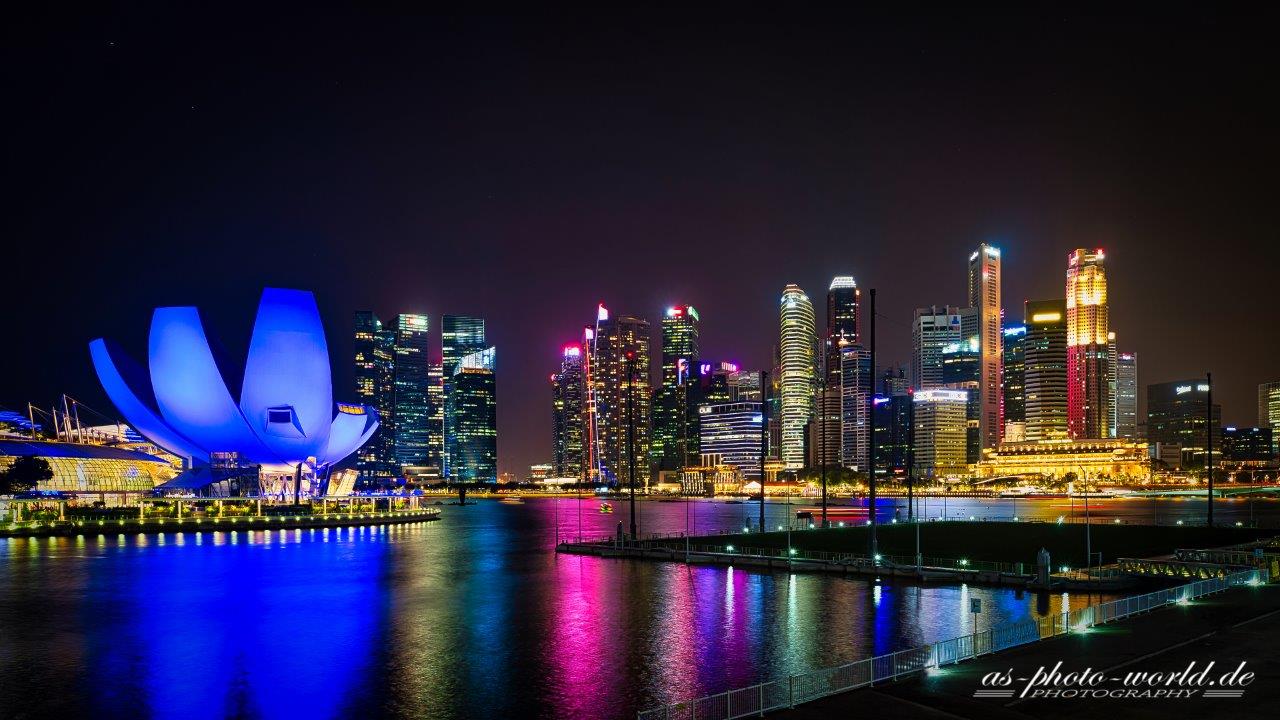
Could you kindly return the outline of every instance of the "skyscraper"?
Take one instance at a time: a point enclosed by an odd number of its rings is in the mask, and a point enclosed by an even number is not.
[[[1116,437],[1132,439],[1137,438],[1137,410],[1138,374],[1136,353],[1124,352],[1116,352],[1115,356],[1116,378],[1115,402],[1116,414],[1114,422]]]
[[[905,392],[891,395],[877,394],[872,401],[873,442],[875,443],[877,463],[876,468],[877,477],[893,477],[899,479],[905,478],[910,455],[912,395]]]
[[[357,311],[355,315],[354,368],[357,401],[377,410],[380,424],[374,436],[357,453],[357,468],[360,475],[366,477],[390,477],[398,474],[399,469],[395,459],[394,408],[394,333],[384,329],[380,320],[372,311]]]
[[[978,399],[979,417],[979,435],[982,449],[996,447],[1000,438],[1001,366],[1003,350],[1003,337],[1001,323],[1001,270],[1000,249],[983,242],[969,257],[968,270],[968,299],[977,316],[977,336],[980,354]]]
[[[431,411],[429,391],[430,379],[429,365],[428,316],[421,314],[399,314],[394,322],[394,376],[395,456],[397,471],[416,476],[430,473],[430,450],[429,435]]]
[[[944,384],[946,388],[967,393],[968,401],[966,408],[966,463],[977,463],[981,458],[980,415],[981,411],[980,398],[980,376],[982,364],[981,348],[976,335],[964,342],[952,344],[944,348],[942,352],[944,376]]]
[[[1103,250],[1076,249],[1069,255],[1066,288],[1068,413],[1068,433],[1072,439],[1091,439],[1108,437],[1110,433],[1108,378],[1109,358],[1107,286]]]
[[[429,384],[428,389],[428,397],[430,408],[430,416],[428,426],[428,477],[443,477],[444,469],[444,415],[445,409],[443,364],[438,361],[432,361],[428,367]]]
[[[822,367],[819,376],[819,386],[816,391],[816,421],[813,425],[814,433],[809,440],[811,463],[833,466],[842,464],[845,453],[843,449],[845,406],[847,398],[844,389],[842,350],[860,344],[860,290],[851,276],[836,276],[829,285],[826,306],[826,327],[823,339]]]
[[[911,385],[917,389],[940,388],[943,384],[943,373],[941,351],[943,347],[960,342],[962,338],[962,318],[960,309],[952,306],[929,306],[915,309],[912,333],[913,345]]]
[[[555,477],[573,477],[585,482],[587,464],[584,425],[586,418],[586,391],[582,347],[571,344],[563,349],[560,370],[551,376],[553,396],[553,472]]]
[[[1210,387],[1204,378],[1147,385],[1147,436],[1150,443],[1181,446],[1182,468],[1205,468],[1207,406]],[[1213,440],[1213,460],[1221,459],[1221,407],[1215,403],[1211,410],[1212,417],[1209,425]]]
[[[805,438],[808,426],[815,414],[816,362],[815,352],[817,347],[814,309],[809,298],[799,286],[790,283],[785,288],[780,300],[780,325],[781,459],[786,469],[800,469],[805,465],[806,453]]]
[[[632,316],[610,317],[605,309],[601,306],[595,336],[594,355],[591,359],[592,379],[596,408],[597,454],[605,482],[622,487],[629,487],[632,480],[631,457],[634,452],[635,484],[642,488],[650,474],[648,465],[651,421],[650,406],[652,395],[649,373],[650,351],[650,324],[646,320]],[[628,433],[632,418],[634,422],[634,436]]]
[[[1272,438],[1273,448],[1277,455],[1280,455],[1280,382],[1269,382],[1258,384],[1258,427],[1273,428]]]
[[[456,476],[451,464],[454,454],[457,450],[456,441],[458,417],[456,399],[453,394],[453,384],[458,366],[462,358],[485,349],[485,326],[483,318],[453,315],[444,315],[442,319],[442,363],[444,406],[443,421],[444,439],[444,454],[443,463],[445,476],[451,478]]]
[[[1025,440],[1026,434],[1025,365],[1025,356],[1024,352],[1027,329],[1025,324],[1004,326],[1004,346],[1002,368],[1002,402],[1001,415],[1003,424],[1001,442],[1019,442]]]
[[[844,345],[840,352],[840,464],[845,467],[864,472],[868,471],[872,427],[870,416],[870,404],[873,386],[873,375],[870,353],[859,345]]]
[[[966,469],[967,425],[966,417],[970,394],[966,391],[942,389],[916,391],[913,396],[913,454],[914,476],[932,478],[964,473]]]
[[[454,416],[454,431],[449,463],[450,478],[456,482],[497,482],[497,446],[495,348],[491,347],[460,357],[455,365],[451,382]]]
[[[1026,421],[1026,441],[1038,441],[1063,439],[1067,437],[1068,394],[1067,389],[1066,305],[1065,300],[1026,301],[1024,312],[1026,331],[1024,346]]]
[[[839,384],[840,364],[839,354],[841,346],[860,343],[860,326],[859,322],[860,290],[852,276],[836,276],[830,284],[827,299],[826,330],[824,340],[824,365],[829,385]]]
[[[651,450],[655,469],[676,470],[691,462],[697,463],[697,406],[691,400],[690,381],[699,358],[699,345],[698,341],[700,317],[693,306],[681,305],[668,308],[662,321],[662,379],[653,411],[653,436]]]
[[[761,402],[756,400],[706,404],[699,407],[700,421],[699,428],[701,453],[708,455],[719,455],[725,464],[734,466],[742,472],[744,478],[759,479],[761,475],[760,465],[762,434],[762,419]]]

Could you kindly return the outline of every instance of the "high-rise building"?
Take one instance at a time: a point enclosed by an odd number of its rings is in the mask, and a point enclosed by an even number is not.
[[[877,394],[872,401],[873,440],[876,450],[876,477],[888,477],[904,480],[910,463],[911,439],[912,396],[907,391],[900,394],[886,395]]]
[[[761,378],[760,371],[750,371],[738,369],[738,371],[729,373],[727,380],[729,386],[731,402],[752,401],[761,401]]]
[[[873,386],[873,372],[869,351],[857,344],[844,346],[840,352],[841,377],[840,392],[840,464],[851,469],[864,472],[868,471],[872,429],[871,425],[870,408]]]
[[[1110,437],[1109,357],[1107,285],[1103,250],[1076,249],[1069,255],[1066,288],[1068,412],[1068,434],[1073,439],[1092,439]]]
[[[809,298],[799,286],[792,284],[786,286],[780,300],[781,404],[781,459],[785,469],[798,469],[804,466],[806,458],[806,431],[815,414],[815,390],[817,386],[816,337],[814,308]]]
[[[454,432],[449,464],[450,478],[456,482],[497,482],[497,419],[496,404],[495,349],[492,347],[460,357],[455,365],[450,385],[453,398]]]
[[[1121,438],[1133,439],[1137,437],[1137,412],[1138,374],[1136,353],[1126,352],[1114,352],[1116,375],[1114,399],[1116,437]]]
[[[819,390],[816,397],[816,417],[810,425],[811,431],[808,443],[808,466],[813,467],[839,467],[843,465],[843,437],[842,433],[843,413],[842,384],[833,384],[828,380],[826,386]]]
[[[967,467],[967,409],[969,402],[969,392],[960,390],[930,389],[915,392],[913,396],[913,455],[914,473],[916,477],[933,478],[966,473]]]
[[[1259,383],[1258,390],[1258,426],[1273,429],[1272,439],[1274,451],[1280,456],[1280,382]]]
[[[444,315],[442,319],[442,362],[444,406],[443,420],[444,438],[444,475],[450,478],[457,476],[451,466],[452,458],[457,449],[456,438],[458,432],[456,399],[453,394],[453,383],[457,368],[462,358],[485,349],[485,324],[482,318],[454,315]]]
[[[604,482],[623,487],[630,487],[633,478],[631,471],[633,456],[635,470],[634,481],[637,487],[643,487],[649,477],[649,454],[652,392],[649,373],[650,353],[650,324],[646,320],[632,316],[610,317],[605,309],[601,306],[596,331],[594,354],[591,360],[593,392],[596,406],[596,420],[597,452]]]
[[[1002,365],[1002,431],[1001,442],[1020,442],[1026,440],[1025,357],[1024,351],[1027,329],[1025,324],[1005,325],[1003,333],[1004,347]]]
[[[941,352],[943,347],[960,342],[962,338],[962,318],[961,309],[953,306],[929,306],[915,309],[912,333],[913,347],[911,385],[917,389],[940,388],[943,384],[943,374]]]
[[[1026,301],[1024,313],[1026,333],[1024,342],[1026,441],[1058,440],[1068,438],[1067,414],[1068,410],[1066,324],[1066,306],[1065,299]]]
[[[982,357],[979,339],[976,335],[966,341],[947,346],[942,350],[944,384],[946,388],[966,392],[969,398],[966,410],[966,463],[977,463],[981,458],[980,416],[981,412],[980,389],[980,378],[982,366]]]
[[[430,473],[430,449],[429,434],[431,413],[429,387],[430,383],[428,330],[429,326],[428,316],[421,314],[399,314],[394,322],[394,373],[395,459],[398,471],[415,477]]]
[[[860,300],[860,290],[852,276],[837,276],[831,282],[827,297],[826,330],[824,340],[824,367],[827,374],[827,385],[839,385],[840,363],[839,353],[841,346],[860,343],[860,326],[859,322]]]
[[[1253,427],[1225,427],[1222,432],[1222,460],[1238,467],[1257,466],[1270,466],[1276,455],[1273,446],[1273,428]]]
[[[761,403],[757,400],[705,404],[700,406],[699,441],[701,453],[721,456],[723,464],[735,466],[742,474],[744,478],[759,479],[761,475],[760,465],[762,434],[762,418]]]
[[[555,477],[573,477],[585,482],[587,464],[584,425],[587,417],[586,408],[586,389],[582,348],[576,344],[563,348],[560,370],[551,376],[553,396],[553,454],[552,471]]]
[[[911,387],[907,374],[908,370],[906,366],[884,368],[880,376],[876,392],[887,397],[898,395],[907,394]]]
[[[1212,418],[1207,417],[1207,405],[1210,388],[1207,382],[1203,378],[1147,385],[1147,433],[1149,443],[1165,446],[1180,445],[1183,468],[1205,468],[1207,421],[1213,438],[1213,462],[1221,458],[1221,407],[1216,402],[1212,407]]]
[[[445,408],[443,363],[438,361],[432,361],[428,368],[428,397],[430,409],[430,415],[428,427],[428,466],[427,477],[443,477],[444,471],[444,418]]]
[[[394,334],[386,329],[372,311],[357,311],[354,318],[355,332],[354,342],[356,398],[359,402],[377,410],[380,424],[373,437],[357,453],[357,470],[362,477],[393,477],[400,471],[395,459],[394,384]]]
[[[698,412],[696,404],[691,402],[691,380],[695,372],[699,357],[699,314],[693,306],[680,305],[668,308],[662,321],[662,348],[661,383],[653,410],[653,436],[650,450],[654,468],[662,470],[679,470],[687,464],[698,464],[697,441]]]
[[[978,399],[979,413],[979,435],[982,448],[992,448],[998,444],[1002,429],[1000,423],[1001,386],[1000,381],[1003,350],[1003,339],[1001,317],[1001,262],[999,249],[984,242],[968,258],[968,292],[969,306],[974,309],[977,319],[977,336],[980,354]]]

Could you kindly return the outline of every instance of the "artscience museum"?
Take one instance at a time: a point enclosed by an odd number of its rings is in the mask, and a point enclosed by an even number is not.
[[[102,386],[118,410],[138,432],[157,445],[186,460],[189,469],[158,488],[163,492],[218,496],[264,496],[327,495],[333,468],[369,440],[379,426],[376,411],[363,405],[334,402],[327,344],[314,295],[308,291],[268,288],[262,294],[245,362],[235,364],[214,351],[196,307],[160,307],[152,315],[145,368],[133,360],[116,343],[100,338],[90,342],[91,357]]]

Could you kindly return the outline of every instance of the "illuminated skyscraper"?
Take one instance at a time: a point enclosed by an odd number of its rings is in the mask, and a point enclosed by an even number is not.
[[[429,436],[431,412],[429,388],[430,382],[429,364],[428,316],[420,314],[399,314],[394,322],[394,375],[395,457],[397,471],[415,475],[426,471],[430,466],[430,447]]]
[[[844,437],[843,420],[849,393],[844,390],[843,365],[841,355],[843,349],[860,344],[860,290],[851,276],[836,276],[830,284],[826,304],[826,326],[823,342],[822,366],[816,396],[816,421],[813,426],[809,452],[812,464],[841,465],[844,453]],[[825,452],[825,461],[819,458]],[[864,390],[870,393],[869,384]]]
[[[649,373],[650,353],[650,324],[646,320],[632,316],[610,317],[602,306],[596,334],[594,355],[591,359],[592,380],[596,406],[597,454],[605,482],[622,487],[629,487],[632,481],[631,458],[634,452],[635,482],[637,487],[644,487],[649,477],[649,455],[652,393]],[[628,433],[633,418],[634,436]]]
[[[762,432],[762,417],[761,404],[758,400],[704,404],[699,407],[700,421],[699,428],[701,453],[721,456],[724,463],[738,468],[746,479],[759,479]]]
[[[852,276],[837,276],[831,282],[827,297],[826,333],[824,339],[824,364],[828,379],[828,385],[835,385],[839,384],[840,366],[839,352],[843,345],[858,344],[860,340],[859,312],[860,308],[860,290]]]
[[[1108,380],[1109,358],[1107,287],[1103,250],[1076,249],[1069,255],[1066,288],[1068,399],[1068,432],[1072,439],[1104,438],[1110,435],[1110,406]]]
[[[1009,326],[1004,327],[1004,346],[1002,366],[1002,402],[1001,415],[1003,424],[1001,442],[1020,442],[1025,440],[1026,425],[1025,376],[1025,358],[1024,351],[1027,329],[1025,324]]]
[[[977,463],[981,458],[980,417],[980,376],[982,365],[981,347],[976,335],[966,341],[947,346],[942,351],[944,378],[944,386],[950,389],[966,392],[969,399],[966,408],[966,463]]]
[[[964,474],[967,468],[967,408],[969,401],[969,392],[961,390],[932,389],[918,391],[913,394],[913,454],[914,476],[932,478]]]
[[[1180,445],[1182,468],[1204,468],[1206,453],[1206,419],[1210,420],[1209,426],[1213,441],[1213,462],[1220,460],[1222,451],[1221,434],[1221,407],[1215,403],[1210,410],[1208,403],[1210,387],[1204,378],[1147,385],[1147,437],[1149,442],[1164,445]]]
[[[354,340],[356,400],[377,410],[381,424],[373,437],[357,453],[357,469],[362,477],[390,477],[398,474],[399,468],[395,459],[394,410],[394,333],[385,329],[375,314],[370,311],[356,311],[355,316],[355,335]]]
[[[978,400],[979,418],[979,435],[982,449],[996,447],[1000,438],[1001,368],[1003,349],[1003,336],[1001,324],[1001,270],[1000,249],[983,242],[969,257],[968,270],[968,305],[976,311],[977,335],[980,355]]]
[[[428,369],[429,380],[428,393],[431,414],[428,429],[428,470],[425,477],[443,477],[444,467],[444,414],[445,410],[443,366],[441,362],[430,362]]]
[[[553,399],[553,472],[555,477],[572,477],[586,480],[585,438],[584,425],[586,418],[586,391],[582,348],[574,344],[563,348],[561,368],[551,376]]]
[[[916,308],[912,331],[913,347],[911,385],[918,390],[943,387],[943,373],[941,353],[943,347],[960,342],[962,338],[962,318],[961,309],[953,306],[932,306]]]
[[[491,483],[497,481],[497,432],[496,409],[495,348],[491,347],[460,357],[455,365],[450,386],[453,399],[454,431],[449,463],[449,477],[456,482],[482,482]]]
[[[697,405],[690,402],[690,381],[699,358],[699,315],[694,307],[681,305],[668,308],[662,321],[662,379],[653,411],[653,437],[651,451],[655,470],[678,470],[690,463],[697,464]]]
[[[457,368],[462,358],[485,349],[485,324],[482,318],[452,315],[444,315],[442,319],[442,362],[444,406],[443,420],[444,436],[444,475],[450,478],[457,477],[451,465],[453,456],[457,449],[456,442],[458,415],[456,400],[453,394],[453,384]]]
[[[1115,416],[1116,437],[1134,439],[1137,435],[1137,411],[1138,373],[1136,353],[1119,352],[1115,354],[1115,365],[1116,369]]]
[[[1280,382],[1269,382],[1259,384],[1258,389],[1258,427],[1273,428],[1272,439],[1275,452],[1280,456]]]
[[[800,469],[805,465],[807,428],[815,413],[815,390],[817,383],[816,348],[817,344],[814,309],[810,299],[799,286],[792,284],[786,286],[780,300],[780,327],[781,459],[786,469]]]
[[[1026,301],[1024,313],[1026,335],[1024,340],[1026,437],[1027,441],[1057,440],[1067,438],[1068,393],[1067,388],[1066,307],[1065,300]]]
[[[840,352],[840,464],[851,469],[864,472],[868,471],[871,434],[870,404],[873,386],[873,372],[869,351],[859,345],[844,345]]]

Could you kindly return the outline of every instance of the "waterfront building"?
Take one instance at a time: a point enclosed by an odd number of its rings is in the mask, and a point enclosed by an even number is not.
[[[1148,441],[1167,445],[1176,444],[1181,446],[1182,459],[1181,467],[1185,469],[1201,469],[1205,467],[1207,420],[1212,434],[1214,459],[1221,455],[1221,407],[1216,402],[1212,407],[1212,420],[1207,419],[1207,406],[1210,386],[1202,378],[1147,385],[1147,427]]]
[[[555,477],[574,477],[585,481],[587,468],[585,423],[587,419],[587,399],[582,347],[571,344],[563,349],[560,370],[551,376],[553,403],[553,454],[552,471]]]
[[[993,447],[1000,441],[1001,431],[1000,409],[1001,399],[1001,370],[1003,350],[1003,339],[1001,315],[1001,261],[999,248],[983,242],[968,258],[968,302],[976,317],[976,335],[979,347],[978,416],[980,447]]]
[[[900,480],[905,479],[909,466],[911,447],[912,398],[908,392],[894,395],[876,395],[872,401],[873,440],[876,450],[876,477],[886,477]]]
[[[443,466],[444,476],[451,478],[456,476],[450,464],[457,449],[456,443],[458,417],[452,383],[457,368],[462,358],[482,350],[487,346],[484,319],[475,317],[456,315],[443,315],[441,328],[443,391],[444,398],[443,427],[443,441],[444,449]]]
[[[815,390],[817,386],[816,337],[814,308],[809,298],[799,286],[792,284],[786,286],[780,300],[781,404],[781,440],[780,457],[787,469],[800,469],[805,465],[807,429],[815,414]]]
[[[38,481],[35,491],[59,492],[76,497],[102,501],[109,504],[125,504],[128,500],[151,494],[152,490],[175,477],[179,471],[165,458],[121,447],[83,443],[57,442],[3,438],[0,442],[0,472],[7,471],[19,457],[34,457],[46,462],[53,474],[51,478]]]
[[[327,492],[329,470],[366,443],[378,427],[376,408],[334,402],[327,345],[315,299],[311,292],[269,288],[262,292],[236,401],[224,380],[222,367],[215,359],[196,307],[161,307],[153,313],[149,341],[148,369],[138,366],[114,344],[100,338],[90,342],[90,355],[105,392],[130,425],[149,441],[186,461],[191,469],[170,481],[193,493],[201,490],[189,482],[217,456],[234,456],[257,471],[259,486],[242,489],[253,496],[285,479],[298,494],[318,495]]]
[[[916,390],[943,387],[943,378],[941,351],[944,347],[962,341],[962,309],[952,306],[931,306],[918,308],[914,312],[912,335],[913,347],[911,384]]]
[[[840,381],[840,348],[846,345],[860,344],[860,290],[852,276],[837,276],[831,282],[827,297],[826,330],[824,340],[824,367],[827,374],[827,386],[838,385]]]
[[[428,384],[427,391],[430,414],[428,420],[428,444],[427,467],[423,469],[422,478],[440,478],[444,476],[444,423],[445,407],[443,362],[433,361],[428,364]]]
[[[650,325],[647,320],[627,315],[611,317],[602,306],[599,312],[591,361],[593,390],[596,408],[597,454],[604,482],[619,487],[629,487],[632,481],[631,460],[634,456],[635,485],[642,488],[649,477],[648,457],[650,440],[652,391],[649,376],[650,350]],[[633,436],[628,433],[632,418],[634,426]]]
[[[1064,299],[1027,301],[1024,307],[1026,332],[1024,343],[1024,367],[1026,430],[1026,441],[1054,440],[1066,438],[1068,434],[1067,414],[1068,410],[1066,326],[1066,304]]]
[[[980,416],[982,412],[980,394],[982,363],[981,349],[977,336],[972,336],[967,341],[950,345],[942,349],[944,386],[950,389],[963,391],[968,394],[968,402],[966,410],[966,462],[970,464],[978,462],[981,456]]]
[[[461,357],[455,365],[451,385],[454,430],[449,458],[449,479],[455,482],[479,482],[492,483],[497,481],[496,349],[490,347]]]
[[[1259,383],[1258,390],[1258,426],[1273,429],[1273,450],[1280,456],[1280,382]]]
[[[703,456],[714,455],[721,459],[719,463],[733,466],[746,478],[760,479],[760,470],[762,431],[762,416],[761,403],[757,400],[707,404],[699,406],[699,444]]]
[[[843,466],[843,437],[842,432],[843,408],[842,385],[828,385],[818,391],[816,401],[816,414],[814,420],[810,425],[810,435],[808,439],[808,465],[815,468],[825,466],[833,468]]]
[[[1027,328],[1024,323],[1005,327],[1003,333],[1002,386],[1002,405],[1001,409],[1002,425],[1001,442],[1017,442],[1026,439],[1025,358],[1025,344]]]
[[[554,463],[540,463],[531,465],[527,481],[533,483],[542,483],[556,476],[553,475],[554,467]]]
[[[1114,397],[1115,416],[1114,421],[1115,437],[1133,439],[1137,437],[1137,414],[1138,374],[1136,353],[1128,352],[1115,352],[1115,373],[1116,379]]]
[[[382,423],[374,435],[357,453],[357,470],[362,477],[392,477],[400,472],[395,458],[394,413],[394,332],[390,331],[372,311],[357,311],[354,315],[354,372],[356,397],[358,401],[377,410]]]
[[[912,451],[915,477],[936,478],[963,475],[967,472],[967,410],[969,402],[969,392],[961,390],[930,389],[916,391],[913,396],[913,420]]]
[[[680,305],[667,308],[661,324],[661,382],[653,409],[653,432],[651,445],[652,465],[656,470],[677,470],[697,457],[697,404],[694,400],[691,385],[699,368],[699,314],[693,306]]]
[[[1061,481],[1069,475],[1094,481],[1106,481],[1118,483],[1140,482],[1149,479],[1151,466],[1147,444],[1126,439],[1100,439],[1078,440],[1064,439],[1002,444],[999,448],[983,450],[983,460],[975,467],[975,476],[982,478],[1019,478],[1031,483]]]
[[[432,474],[427,469],[431,467],[430,446],[430,422],[432,413],[429,389],[430,384],[429,325],[428,316],[421,314],[399,314],[392,325],[393,343],[393,415],[395,422],[395,461],[397,474],[416,475]]]
[[[1264,467],[1272,465],[1277,457],[1273,449],[1273,428],[1253,427],[1224,427],[1222,431],[1222,453],[1221,464],[1239,467]]]
[[[1074,439],[1110,438],[1109,359],[1108,292],[1104,263],[1105,255],[1101,248],[1092,251],[1081,248],[1069,254],[1066,288],[1068,435]]]
[[[678,472],[680,493],[685,496],[693,496],[708,497],[739,494],[743,491],[744,477],[740,468],[730,463],[726,459],[715,453],[702,453],[698,464],[691,463]]]
[[[873,393],[873,370],[869,351],[859,345],[845,345],[840,352],[841,378],[840,389],[840,416],[839,420],[840,434],[840,465],[856,471],[867,471],[869,467],[871,436],[870,401]]]

